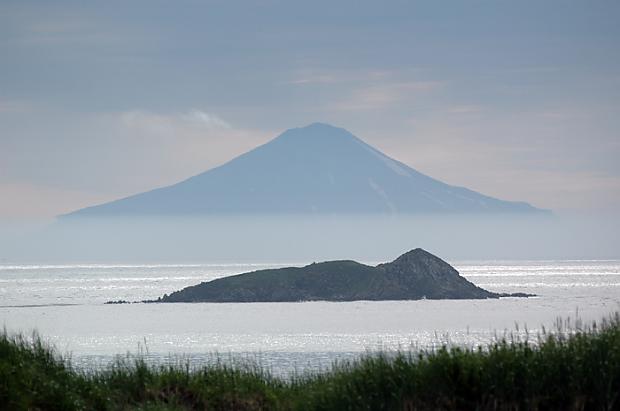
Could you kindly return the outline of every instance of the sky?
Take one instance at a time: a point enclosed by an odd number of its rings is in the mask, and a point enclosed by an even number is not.
[[[42,219],[176,182],[223,163],[289,129],[320,121],[343,127],[390,156],[449,184],[464,186],[501,199],[526,201],[540,208],[594,214],[620,210],[620,2],[614,1],[325,1],[191,1],[47,2],[3,0],[0,4],[0,220]]]

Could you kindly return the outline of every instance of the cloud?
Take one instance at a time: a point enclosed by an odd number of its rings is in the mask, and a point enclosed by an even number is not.
[[[196,137],[200,135],[206,136],[209,133],[233,130],[232,126],[217,115],[197,109],[193,109],[184,113],[164,114],[160,114],[142,110],[133,110],[121,113],[118,116],[123,126],[135,131],[150,134],[154,137],[159,136],[176,136],[181,138]],[[110,121],[117,121],[114,118]]]
[[[561,71],[561,67],[545,66],[532,66],[528,67],[516,67],[503,70],[501,71],[514,74],[545,74],[550,73],[548,74],[556,73]]]
[[[291,75],[292,79],[283,82],[283,84],[298,86],[315,86],[339,84],[352,84],[357,86],[384,81],[394,81],[394,79],[404,76],[412,75],[416,70],[412,69],[405,70],[371,69],[342,69],[306,68],[294,71]]]
[[[409,130],[387,134],[380,130],[373,131],[377,141],[370,138],[368,142],[377,146],[385,152],[425,173],[448,183],[467,187],[499,198],[527,201],[541,207],[554,209],[611,210],[620,208],[620,168],[617,161],[620,142],[613,130],[617,129],[618,107],[558,105],[508,111],[491,105],[465,105],[445,106],[440,110],[431,110],[410,118]]]
[[[271,135],[259,131],[236,127],[215,114],[199,109],[192,109],[185,112],[171,113],[158,113],[142,110],[135,110],[114,114],[96,120],[107,122],[112,138],[107,144],[110,151],[122,148],[132,153],[139,153],[151,170],[140,177],[140,181],[153,185],[172,183],[221,164],[267,140]],[[131,158],[125,158],[126,165],[131,167]]]
[[[484,109],[484,107],[480,105],[475,105],[471,104],[473,105],[458,105],[450,107],[445,111],[450,114],[473,114],[482,112]]]
[[[85,114],[77,118],[70,113],[36,111],[39,121],[30,128],[22,127],[5,131],[6,138],[0,138],[0,196],[5,203],[0,210],[0,214],[11,215],[19,212],[20,204],[25,204],[24,213],[46,213],[50,216],[91,204],[90,200],[111,200],[158,187],[175,183],[219,165],[267,141],[276,132],[267,132],[233,126],[216,114],[198,108],[174,113],[161,113],[137,109],[124,112]],[[21,114],[25,119],[29,114]]]
[[[207,128],[212,129],[216,129],[220,128],[227,129],[232,129],[231,125],[226,122],[217,116],[213,114],[207,113],[203,111],[197,110],[191,110],[186,117],[191,121],[195,121]]]
[[[0,114],[5,113],[21,113],[27,111],[29,108],[29,104],[21,101],[9,100],[0,100]]]
[[[328,84],[338,82],[339,78],[333,75],[327,74],[316,74],[314,75],[311,74],[299,77],[289,81],[286,81],[285,84],[301,85],[310,84]]]
[[[349,96],[339,101],[329,104],[328,109],[339,111],[359,111],[383,109],[400,102],[412,100],[436,90],[444,84],[438,81],[411,81],[409,82],[397,82],[378,84],[362,87],[351,92]]]
[[[126,45],[130,37],[126,35],[130,32],[135,33],[135,26],[128,30],[119,26],[111,26],[115,23],[104,23],[101,19],[73,8],[69,10],[43,4],[34,9],[27,5],[16,8],[4,15],[10,22],[8,33],[5,41],[23,46],[53,46],[57,47],[66,46],[72,47],[79,46],[94,46],[109,45],[121,46]]]

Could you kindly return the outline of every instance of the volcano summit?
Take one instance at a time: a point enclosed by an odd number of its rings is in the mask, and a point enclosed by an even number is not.
[[[315,123],[305,127],[287,130],[271,141],[233,159],[225,164],[173,185],[138,194],[111,202],[79,210],[62,217],[142,216],[169,216],[243,214],[409,214],[434,213],[535,213],[543,211],[523,202],[502,201],[462,187],[452,186],[425,175],[402,163],[387,156],[344,129],[320,123]]]

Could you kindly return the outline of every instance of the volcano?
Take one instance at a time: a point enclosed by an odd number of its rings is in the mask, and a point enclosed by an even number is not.
[[[524,202],[505,201],[484,195],[468,189],[447,184],[419,172],[409,166],[387,156],[344,129],[321,123],[315,123],[308,126],[288,130],[269,142],[235,158],[224,164],[178,183],[107,203],[86,208],[67,214],[63,218],[115,216],[171,216],[241,214],[353,214],[494,213],[536,213],[544,211]]]

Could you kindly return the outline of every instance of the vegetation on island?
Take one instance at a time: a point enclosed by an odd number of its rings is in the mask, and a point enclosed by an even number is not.
[[[514,294],[494,293],[476,286],[463,277],[449,263],[418,247],[400,256],[392,262],[371,266],[348,260],[332,261],[311,264],[304,267],[293,267],[263,270],[225,277],[191,286],[164,296],[152,302],[269,302],[326,300],[331,301],[378,300],[456,299],[481,299],[507,297],[527,297],[531,295],[522,293]]]
[[[17,410],[438,410],[620,410],[620,315],[616,315],[602,322],[585,327],[578,326],[543,334],[532,340],[512,337],[481,348],[446,347],[430,351],[369,354],[356,361],[335,364],[326,372],[277,378],[259,367],[233,366],[224,362],[211,366],[195,369],[188,363],[171,366],[149,366],[143,358],[120,359],[104,371],[81,371],[73,368],[69,359],[64,359],[37,337],[31,339],[4,334],[0,336],[0,409]]]

